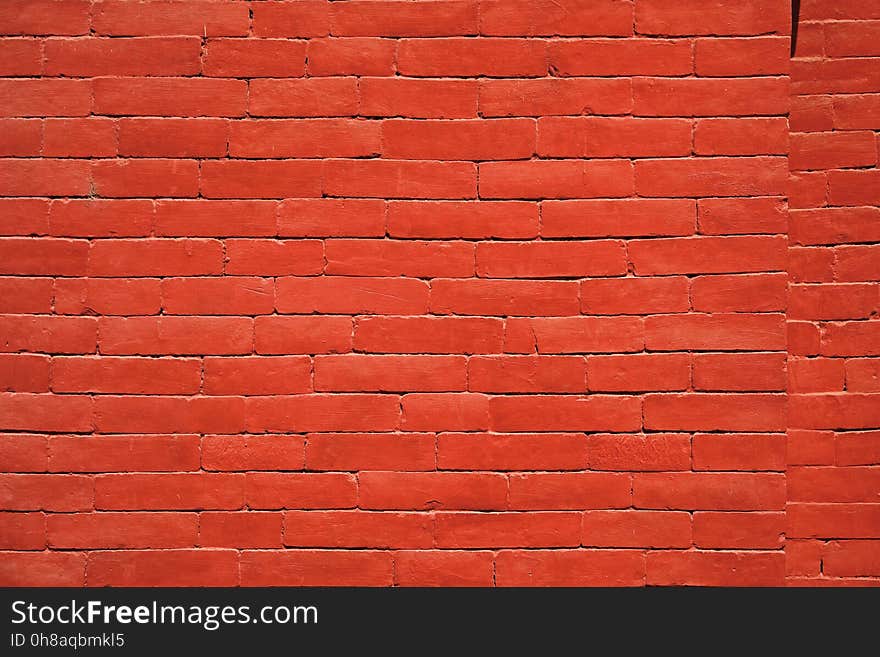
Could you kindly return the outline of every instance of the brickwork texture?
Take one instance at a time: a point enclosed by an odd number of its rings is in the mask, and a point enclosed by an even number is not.
[[[874,0],[802,0],[796,56],[791,57],[792,12],[788,0],[0,0],[0,584],[42,586],[468,585],[493,586],[880,584],[880,168],[880,4]]]

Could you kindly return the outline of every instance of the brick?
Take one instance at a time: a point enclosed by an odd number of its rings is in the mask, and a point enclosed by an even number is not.
[[[607,36],[628,36],[632,34],[632,8],[630,4],[606,0],[585,4],[572,0],[564,0],[558,3],[545,0],[536,2],[497,0],[480,2],[480,20],[481,34],[490,35],[517,36],[554,35],[565,36],[598,35]]]
[[[432,281],[430,307],[432,312],[439,314],[485,315],[531,315],[537,313],[543,315],[570,315],[578,312],[577,283],[569,281],[462,280],[441,279]]]
[[[835,462],[835,438],[833,432],[827,431],[794,430],[789,429],[787,433],[787,464],[792,465],[829,465]]]
[[[314,360],[314,389],[321,391],[375,391],[379,392],[412,391],[464,391],[467,386],[467,360],[461,356],[396,356],[348,354],[340,355],[316,356]]]
[[[351,475],[339,473],[248,473],[246,477],[246,489],[245,500],[249,508],[266,509],[291,508],[300,509],[353,508],[356,504],[357,490],[355,478]]]
[[[401,116],[409,118],[436,119],[475,118],[477,114],[478,90],[478,81],[472,80],[364,77],[359,79],[360,103],[360,114],[369,117],[386,117]]]
[[[551,157],[643,157],[686,156],[692,153],[692,126],[690,121],[684,119],[600,118],[551,117],[538,119],[537,155]]]
[[[5,550],[43,550],[46,546],[45,516],[41,513],[0,513],[0,545]],[[29,576],[34,575],[30,571]]]
[[[880,359],[851,359],[846,361],[845,367],[846,385],[846,389],[855,392],[880,392]],[[835,387],[835,391],[842,390],[842,387]],[[831,362],[839,365],[839,361],[835,360]],[[839,369],[834,371],[839,374]],[[837,378],[834,382],[838,382]]]
[[[144,197],[155,196],[178,197],[194,197],[198,195],[199,185],[199,163],[193,160],[147,160],[112,160],[98,161],[93,164],[92,171],[94,190],[101,197]]]
[[[625,508],[631,505],[631,479],[627,473],[542,473],[518,474],[510,476],[509,507],[514,510],[545,510]]]
[[[200,68],[200,40],[194,37],[176,37],[168,38],[159,37],[155,38],[128,38],[50,39],[45,41],[43,55],[43,75],[55,76],[84,77],[107,76],[185,76],[197,74]]]
[[[155,203],[155,234],[160,237],[179,237],[270,236],[276,233],[276,203],[269,201],[223,201],[199,199],[197,200],[160,200]],[[230,247],[235,242],[227,242]],[[245,273],[233,271],[229,273]]]
[[[308,316],[296,317],[263,316],[255,318],[254,327],[254,347],[257,354],[302,354],[347,352],[351,350],[352,342],[352,320],[347,317],[336,317]]]
[[[695,41],[694,57],[696,73],[700,76],[725,77],[772,75],[787,74],[789,70],[790,50],[789,39],[775,36],[765,36],[754,38],[702,38]]]
[[[343,5],[331,5],[330,18],[330,30],[335,35],[358,36],[448,36],[477,34],[478,16],[476,1],[430,1],[416,7],[407,2],[388,0],[381,2],[355,0]]]
[[[390,586],[393,581],[393,565],[391,553],[384,551],[362,550],[353,551],[335,550],[288,550],[278,551],[261,550],[241,552],[241,582],[243,586],[268,586],[272,585],[311,586],[349,585],[354,586]]]
[[[213,39],[207,41],[203,62],[203,73],[210,77],[303,77],[306,69],[306,42],[280,39]]]
[[[652,552],[647,554],[647,584],[671,586],[686,583],[707,586],[742,586],[747,587],[782,586],[785,581],[785,555],[781,552],[742,552],[696,551],[673,552]]]
[[[95,427],[99,432],[110,433],[129,431],[136,433],[199,433],[216,432],[235,433],[242,430],[244,423],[244,400],[239,397],[158,397],[154,396],[132,397],[101,396],[95,399]]]
[[[880,181],[880,170],[876,169],[864,170],[836,171],[829,172],[829,200],[831,204],[847,206],[872,205],[880,205],[880,192],[876,192]]]
[[[42,122],[35,119],[14,119],[0,119],[0,128],[4,129],[0,140],[0,156],[35,156],[40,155],[42,139]],[[0,42],[0,49],[2,49],[2,42]]]
[[[205,470],[220,471],[276,470],[299,470],[303,468],[304,460],[305,440],[302,436],[280,435],[207,435],[201,439],[201,465]]]
[[[626,355],[592,355],[587,357],[587,387],[590,391],[609,392],[618,392],[656,390],[687,390],[690,384],[691,372],[690,356],[683,354],[628,354]]]
[[[789,151],[788,125],[784,118],[758,118],[754,119],[736,118],[719,118],[717,119],[701,119],[696,122],[694,132],[694,152],[698,155],[786,155]]]
[[[195,473],[135,474],[126,473],[100,475],[95,478],[95,508],[99,510],[190,510],[213,509],[237,509],[242,507],[244,496],[244,476],[233,474]]]
[[[782,199],[778,198],[729,198],[725,199],[701,199],[698,203],[700,233],[711,235],[765,233],[775,233],[786,232],[788,221],[788,211]]]
[[[199,514],[198,543],[200,547],[237,548],[282,548],[282,515],[278,513],[254,512],[206,512]]]
[[[682,394],[678,395],[646,395],[644,408],[646,428],[666,430],[713,430],[748,431],[784,431],[786,427],[785,417],[786,401],[784,395],[759,394],[724,395],[720,394]]]
[[[786,536],[792,538],[880,538],[880,504],[810,504],[794,503],[788,505],[786,513]]]
[[[435,515],[436,547],[444,548],[517,547],[572,547],[580,544],[580,514],[572,512],[538,512],[529,514],[517,513],[439,513]]]
[[[785,327],[782,316],[766,314],[727,314],[695,315],[660,315],[647,318],[645,325],[646,345],[648,349],[661,351],[694,350],[733,351],[744,350],[785,350],[786,340]]]
[[[640,160],[635,163],[635,183],[637,194],[647,196],[719,196],[726,197],[783,194],[787,178],[786,159],[775,157],[755,157],[751,158],[697,158],[686,160]]]
[[[689,514],[681,512],[618,510],[612,511],[601,510],[585,512],[583,519],[582,545],[587,547],[634,548],[688,548],[691,544],[691,518]]]
[[[560,242],[495,243],[485,242],[478,244],[476,250],[476,268],[478,276],[490,278],[551,278],[622,275],[626,273],[626,256],[623,243],[618,241],[600,241],[578,242]]]
[[[665,277],[649,278],[629,277],[621,279],[595,279],[582,281],[580,289],[581,309],[583,313],[593,315],[605,315],[665,313],[687,312],[689,308],[688,280],[684,277],[669,276]]]
[[[172,118],[156,119],[124,118],[119,121],[119,155],[141,157],[224,157],[227,153],[227,144],[228,122],[221,119],[178,119]]]
[[[459,38],[438,39],[402,39],[399,44],[397,58],[397,67],[400,74],[411,77],[543,77],[547,72],[547,45],[545,41],[530,39],[510,39],[488,38],[473,39]]]
[[[49,470],[55,472],[120,472],[124,471],[153,472],[180,472],[197,470],[199,466],[199,441],[196,435],[158,435],[140,434],[136,435],[91,436],[50,436],[48,444]]]
[[[476,165],[465,162],[413,161],[409,160],[330,160],[325,163],[324,176],[324,195],[329,196],[345,196],[375,198],[460,199],[476,197],[477,182]]]
[[[474,247],[466,242],[408,241],[387,240],[326,240],[325,245],[325,273],[331,275],[356,276],[402,276],[423,278],[434,277],[472,277],[474,273]]]
[[[631,112],[633,105],[632,84],[630,80],[617,78],[542,78],[538,79],[503,79],[479,81],[479,106],[481,115],[486,117],[503,116],[527,116],[601,114],[626,114]]]
[[[530,158],[535,152],[535,122],[527,119],[466,120],[450,121],[416,121],[391,119],[382,123],[383,155],[390,158],[452,160],[504,160]]]
[[[261,356],[244,358],[210,357],[204,359],[203,387],[205,395],[263,395],[304,393],[312,391],[312,366],[309,358],[302,356]]]
[[[833,127],[839,129],[874,129],[880,120],[880,94],[866,94],[864,95],[851,95],[833,96],[831,99],[833,115]]]
[[[861,167],[877,165],[877,149],[873,132],[849,131],[847,132],[825,132],[797,133],[792,135],[790,161],[791,170],[816,170]]]
[[[538,211],[537,204],[519,201],[506,202],[498,201],[404,201],[392,201],[388,207],[388,232],[391,237],[406,238],[452,238],[459,237],[467,239],[486,238],[517,239],[536,237],[538,232]]]
[[[788,314],[793,319],[822,319],[829,320],[868,319],[874,314],[880,301],[877,287],[873,285],[853,283],[854,284],[793,285],[790,289]]]
[[[0,451],[3,457],[6,472],[45,472],[47,468],[47,437],[42,435],[14,434],[9,433],[0,437]]]
[[[114,35],[185,34],[204,36],[245,36],[248,31],[249,18],[247,7],[235,4],[207,2],[198,0],[175,1],[153,0],[133,5],[125,0],[101,0],[95,8],[93,27],[98,34]]]
[[[263,160],[257,161],[235,160],[209,160],[201,164],[200,194],[207,198],[262,198],[271,199],[291,196],[308,197],[320,197],[322,188],[322,167],[320,162],[305,160]]]
[[[362,75],[367,76],[392,76],[395,71],[395,57],[397,49],[397,42],[387,39],[359,38],[324,38],[309,40],[308,45],[307,69],[310,76]]]
[[[5,352],[23,351],[57,353],[95,353],[97,341],[97,323],[94,318],[60,317],[16,315],[5,315],[0,318],[0,325],[4,337],[0,345],[0,351]]]
[[[630,38],[626,39],[564,40],[552,42],[549,48],[549,60],[551,71],[560,76],[606,76],[651,75],[666,76],[689,75],[693,69],[692,43],[687,40],[670,40]],[[615,3],[622,8],[625,3]]]
[[[475,356],[468,359],[468,389],[472,391],[503,393],[509,392],[524,393],[555,392],[569,392],[582,393],[586,391],[586,371],[583,358],[571,356],[503,356],[497,357]]]
[[[482,587],[491,586],[493,582],[494,564],[493,556],[490,552],[460,551],[436,551],[420,550],[418,551],[398,551],[394,553],[396,584],[400,586],[440,587],[449,586],[463,587],[467,586]]]
[[[41,44],[38,40],[30,39],[15,39],[5,38],[0,41],[0,54],[3,62],[0,66],[0,74],[7,76],[36,76],[40,74],[42,65],[41,50]]]
[[[792,211],[791,216],[790,238],[793,243],[807,245],[834,244],[877,241],[880,230],[878,220],[880,216],[880,209],[871,207],[863,208],[827,208]]]
[[[439,468],[449,470],[583,470],[587,463],[587,444],[583,434],[496,434],[446,433],[439,436],[437,446],[437,464]]]
[[[715,116],[761,116],[784,115],[790,110],[788,77],[726,78],[695,78],[677,79],[644,77],[633,81],[634,111],[635,116],[673,116],[692,117]]]
[[[468,393],[415,393],[402,396],[400,427],[408,431],[467,431],[488,429],[489,421],[489,400],[485,395]]]
[[[93,586],[167,586],[174,582],[189,586],[221,587],[237,585],[239,580],[238,563],[238,552],[231,550],[201,550],[187,550],[101,551],[90,554],[87,570],[87,581]]]
[[[144,276],[218,274],[222,272],[222,246],[219,241],[203,239],[156,239],[147,241],[141,240],[102,240],[93,244],[88,255],[88,273],[93,276]]]
[[[57,432],[70,431],[91,431],[93,427],[92,420],[92,399],[84,395],[76,395],[56,396],[48,394],[14,393],[0,393],[0,422],[6,430],[27,430]]]
[[[397,428],[399,412],[399,401],[397,396],[364,394],[338,395],[317,394],[286,397],[257,397],[246,399],[246,426],[249,431],[257,432],[276,431],[292,432],[325,431],[388,431]]]
[[[87,80],[57,79],[0,79],[0,92],[6,100],[0,110],[0,116],[9,117],[72,116],[88,116],[92,107],[92,82]]]
[[[876,70],[876,58],[864,57],[862,58],[794,60],[791,71],[792,91],[798,95],[820,93],[859,93],[876,91],[879,79]]]
[[[786,461],[786,443],[785,436],[773,434],[696,434],[693,438],[693,470],[748,471],[781,471],[785,469]]]
[[[248,88],[246,82],[241,80],[198,78],[99,78],[94,81],[94,110],[96,114],[121,115],[200,117],[204,116],[237,117],[244,115]]]
[[[4,159],[0,160],[0,196],[84,196],[89,193],[91,172],[88,161],[56,159]]]
[[[428,472],[417,473],[399,472],[361,472],[358,477],[358,508],[384,510],[503,510],[507,507],[508,485],[506,477],[498,474],[482,473],[447,472],[438,473]]]
[[[491,162],[479,164],[479,191],[481,197],[493,199],[517,199],[627,197],[633,193],[633,165],[626,160],[601,160],[583,161],[561,160],[533,160],[520,162]]]
[[[642,319],[633,317],[544,317],[540,318],[508,319],[506,323],[505,352],[512,353],[584,353],[629,352],[641,351],[644,346],[644,331]]]
[[[652,509],[664,509],[733,511],[782,510],[785,504],[785,477],[781,474],[757,473],[636,473],[633,477],[633,499],[635,508]]]
[[[49,231],[53,236],[70,237],[146,237],[150,235],[153,222],[153,203],[149,200],[109,199],[91,199],[54,200],[49,209]]]
[[[791,115],[789,120],[791,132],[826,132],[831,130],[835,127],[834,106],[834,100],[832,96],[818,95],[810,96],[797,96],[792,99]]]
[[[173,315],[181,314],[186,315],[204,314],[219,315],[254,315],[272,313],[275,305],[273,280],[254,277],[207,278],[167,278],[162,281],[163,308],[166,313]]]
[[[423,281],[412,279],[392,278],[329,276],[318,278],[279,278],[276,283],[276,307],[280,313],[306,314],[315,313],[386,314],[417,315],[425,313],[428,307],[429,288]]]
[[[43,154],[62,157],[98,157],[107,156],[112,157],[117,155],[117,127],[114,119],[90,117],[88,118],[59,118],[45,119],[43,130]]]
[[[381,237],[385,235],[385,204],[382,200],[359,199],[322,199],[291,199],[283,201],[279,206],[278,229],[279,236],[298,237]]]
[[[50,360],[45,356],[26,354],[1,354],[0,359],[0,389],[4,392],[49,392],[49,374]]]
[[[726,354],[695,354],[693,358],[693,389],[701,391],[784,391],[786,387],[786,355],[782,353],[728,353]]]
[[[354,347],[359,351],[378,353],[430,353],[434,354],[455,353],[471,354],[482,353],[498,353],[501,349],[503,338],[503,321],[497,318],[437,317],[377,317],[359,318],[355,327],[354,338]]]
[[[790,412],[797,428],[826,429],[868,429],[880,426],[880,419],[876,395],[858,393],[842,394],[792,395],[790,399]]]
[[[90,3],[83,0],[62,3],[51,0],[23,0],[25,1],[4,7],[0,16],[4,34],[43,35],[57,34],[62,35],[74,35],[87,34],[89,30]]]
[[[694,544],[699,548],[720,549],[767,549],[771,550],[781,548],[784,542],[785,518],[784,513],[740,513],[696,512],[693,517]]]
[[[864,245],[862,246],[845,246],[835,249],[835,267],[839,281],[873,281],[879,278],[875,267],[880,250],[877,245]]]
[[[253,320],[249,318],[231,317],[136,317],[132,318],[102,318],[98,327],[102,354],[125,355],[190,355],[213,354],[240,354],[251,353],[253,340]]]
[[[3,510],[24,511],[78,512],[91,510],[95,499],[93,483],[90,477],[77,475],[11,474],[1,474],[0,479],[0,506]]]
[[[284,37],[288,38],[325,36],[329,33],[330,19],[330,3],[324,0],[299,0],[292,2],[262,2],[250,8],[254,35],[260,37]]]
[[[691,438],[685,434],[654,434],[638,435],[596,434],[587,437],[588,455],[588,464],[591,470],[626,471],[673,471],[690,469],[691,460]]]
[[[511,396],[492,397],[489,402],[490,426],[493,431],[514,431],[518,432],[541,431],[632,431],[641,429],[641,401],[638,397],[593,395],[588,397],[570,396],[548,396],[537,397]]]
[[[232,123],[229,141],[229,152],[232,157],[257,158],[363,157],[378,155],[380,151],[380,131],[378,123],[369,121],[340,119],[314,119],[304,120],[295,119],[291,120],[257,120]]]
[[[645,584],[645,557],[643,552],[635,550],[539,550],[520,551],[506,550],[498,553],[496,560],[496,585],[501,586],[640,586]]]
[[[877,545],[875,541],[835,541],[828,545],[822,559],[823,573],[833,577],[844,577],[849,576],[853,577],[876,576],[880,575],[880,562],[878,558],[876,549]]]
[[[388,470],[411,471],[433,470],[435,466],[435,437],[431,434],[357,434],[345,433],[343,434],[311,434],[307,437],[306,456],[306,464],[309,470]]]
[[[745,5],[734,0],[714,0],[709,16],[705,4],[697,0],[677,0],[671,3],[658,0],[641,0],[636,5],[635,20],[636,31],[641,34],[664,35],[674,34],[723,35],[758,35],[770,32],[784,34],[788,33],[791,17],[786,9],[769,0],[763,0]]]
[[[57,586],[80,587],[85,585],[86,554],[73,552],[44,552],[3,552],[0,568],[0,581],[5,586]]]
[[[735,275],[701,276],[692,279],[690,291],[691,302],[695,311],[706,312],[768,312],[785,310],[787,303],[787,277],[783,274],[768,274],[759,273],[752,275]]]
[[[787,473],[788,497],[791,502],[836,503],[876,503],[879,497],[877,483],[880,478],[880,468],[866,467],[849,467],[845,468],[829,467],[795,467],[789,469]]]
[[[789,247],[789,272],[793,282],[831,282],[834,277],[834,268],[835,252],[829,248],[809,248]]]
[[[323,117],[354,116],[358,109],[358,80],[353,77],[291,79],[255,79],[248,84],[248,112],[254,116],[285,117]]]
[[[52,361],[52,388],[54,392],[127,393],[134,394],[193,394],[198,392],[201,384],[201,365],[197,359],[147,358],[100,357],[55,357]]]
[[[198,518],[195,514],[173,513],[112,513],[54,514],[47,517],[47,527],[48,543],[50,548],[75,549],[91,548],[110,549],[181,548],[196,546],[198,530]]]
[[[20,276],[0,277],[0,310],[5,314],[18,314],[47,313],[51,310],[53,291],[53,281],[49,278],[28,278]]]

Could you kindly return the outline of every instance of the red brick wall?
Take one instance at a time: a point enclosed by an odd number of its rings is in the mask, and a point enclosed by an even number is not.
[[[877,383],[875,313],[878,227],[877,170],[825,171],[876,165],[876,114],[877,60],[849,58],[877,53],[870,4],[805,2],[800,48],[826,61],[797,61],[789,84],[790,5],[779,0],[304,0],[288,2],[24,0],[0,4],[0,450],[0,583],[39,585],[644,585],[766,585],[880,575],[871,539],[880,537],[878,439]],[[789,107],[795,93],[792,160],[796,181],[789,193]],[[844,11],[861,22],[815,25]]]
[[[786,558],[790,582],[812,585],[822,583],[880,583],[880,462],[880,332],[878,301],[880,290],[880,171],[877,167],[880,124],[880,3],[815,1],[804,2],[798,48],[792,70],[791,155],[790,229],[789,384],[790,414]]]

